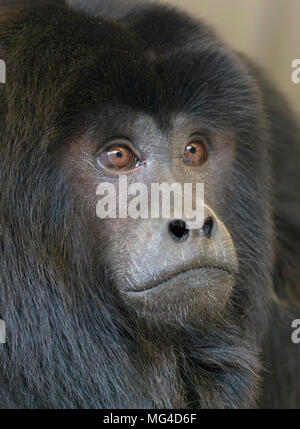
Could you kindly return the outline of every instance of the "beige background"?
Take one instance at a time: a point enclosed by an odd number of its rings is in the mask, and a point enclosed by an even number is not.
[[[164,2],[175,5],[189,12],[196,17],[203,18],[214,26],[219,33],[231,46],[244,52],[254,59],[269,73],[270,77],[282,91],[286,94],[300,117],[300,84],[296,85],[292,83],[291,78],[292,71],[291,64],[292,60],[300,57],[300,0],[163,0]]]

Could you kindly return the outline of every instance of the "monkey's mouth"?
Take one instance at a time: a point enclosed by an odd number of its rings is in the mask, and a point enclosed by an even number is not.
[[[167,323],[177,323],[184,320],[214,320],[220,317],[230,299],[235,281],[235,276],[230,269],[220,267],[203,266],[201,267],[187,269],[178,273],[170,274],[159,281],[148,284],[144,284],[143,288],[127,290],[123,295],[124,303],[131,311],[135,311],[139,317],[154,321],[163,321]]]
[[[235,273],[231,269],[218,266],[199,266],[201,267],[188,268],[179,272],[173,273],[165,276],[158,281],[145,284],[142,288],[125,290],[125,294],[131,294],[143,296],[152,293],[157,293],[166,288],[173,288],[179,286],[189,287],[198,286],[200,288],[215,280],[219,281],[221,277],[224,279],[233,278]]]

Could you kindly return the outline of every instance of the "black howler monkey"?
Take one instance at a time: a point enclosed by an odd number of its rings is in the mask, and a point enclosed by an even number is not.
[[[7,82],[0,85],[0,314],[6,325],[6,343],[0,345],[0,408],[203,408],[300,407],[300,346],[291,342],[292,321],[300,318],[300,260],[300,181],[299,128],[283,97],[270,85],[267,77],[245,57],[230,50],[207,25],[171,8],[150,3],[119,1],[44,1],[25,0],[0,2],[0,58],[6,62]],[[130,183],[205,183],[204,223],[196,230],[189,229],[185,219],[99,218],[96,213],[98,183],[107,182],[117,185],[119,175],[125,175]]]

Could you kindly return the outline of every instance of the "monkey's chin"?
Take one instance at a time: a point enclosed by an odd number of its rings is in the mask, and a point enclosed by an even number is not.
[[[201,321],[215,320],[221,317],[230,298],[234,284],[234,275],[222,268],[208,267],[202,267],[183,272],[167,279],[161,283],[146,287],[142,290],[129,290],[122,293],[124,301],[127,307],[135,310],[140,316],[158,321],[168,322],[172,323],[184,320]]]

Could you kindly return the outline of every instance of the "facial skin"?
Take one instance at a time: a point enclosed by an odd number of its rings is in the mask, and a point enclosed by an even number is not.
[[[218,213],[222,213],[222,196],[229,178],[234,151],[233,137],[212,130],[187,115],[175,115],[163,126],[157,123],[150,115],[123,113],[117,119],[115,128],[111,128],[110,118],[106,118],[106,124],[101,122],[102,129],[95,129],[69,145],[67,156],[71,182],[75,183],[75,191],[82,202],[82,209],[91,220],[96,247],[99,242],[103,244],[104,266],[108,267],[112,285],[126,307],[137,312],[144,317],[173,321],[177,319],[219,318],[231,294],[238,265],[235,248],[229,232]],[[187,218],[133,219],[129,216],[125,219],[101,219],[95,217],[97,201],[96,190],[100,182],[114,183],[118,191],[120,173],[127,176],[128,184],[139,182],[145,184],[150,189],[152,183],[194,183],[204,183],[205,204],[203,225],[196,229],[187,229]]]

